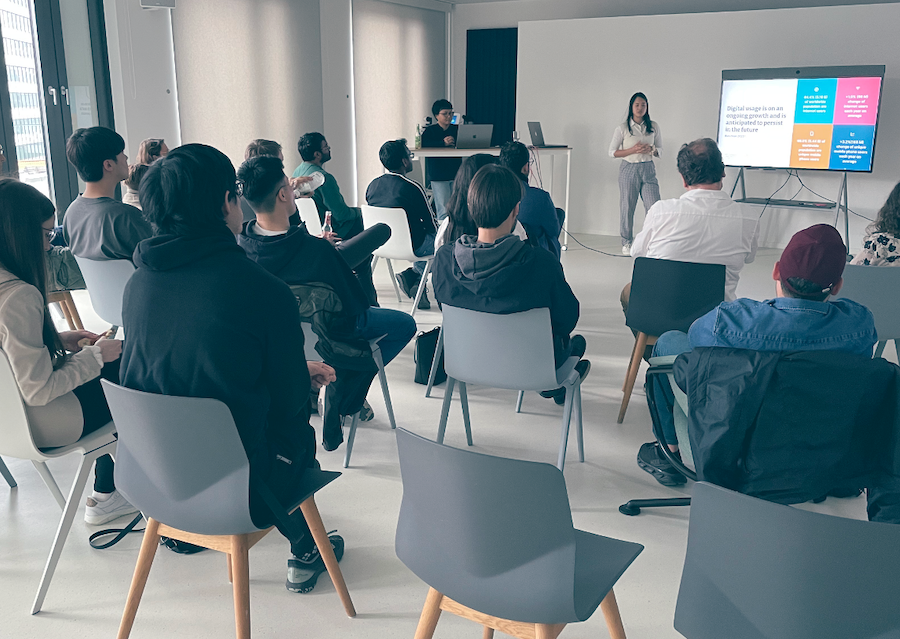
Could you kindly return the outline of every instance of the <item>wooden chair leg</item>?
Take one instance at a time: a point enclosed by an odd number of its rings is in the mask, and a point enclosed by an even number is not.
[[[604,616],[611,639],[626,639],[624,627],[620,615],[613,589],[611,589],[601,603],[601,610]]]
[[[618,425],[622,423],[626,412],[640,366],[640,362],[647,344],[648,335],[640,331],[637,337],[631,361],[625,382],[624,394],[617,421]]]
[[[62,313],[65,319],[70,330],[76,330],[76,327],[70,311],[66,303],[65,299],[60,299],[58,303],[58,307]]]
[[[493,639],[494,637],[494,629],[487,626],[484,626],[483,637],[483,639]]]
[[[311,496],[300,505],[301,510],[318,549],[345,609],[346,613],[349,617],[356,617],[356,612],[332,547],[313,497]]]
[[[631,356],[630,357],[628,366],[626,370],[626,375],[623,381],[622,391],[625,392],[627,384],[627,381],[630,375],[632,367],[632,363],[634,360],[635,354],[637,351],[637,346],[638,340],[636,336]]]
[[[136,566],[119,629],[116,639],[128,639],[131,631],[140,602],[152,565],[156,550],[159,544],[159,537],[158,533],[159,523],[150,517],[146,526]]]
[[[229,583],[233,583],[233,570],[232,559],[231,554],[226,553],[227,570],[228,578]]]
[[[70,292],[66,291],[64,304],[68,311],[76,330],[85,330],[73,298]]]
[[[535,624],[535,639],[557,639],[557,638],[565,627],[566,624]]]
[[[232,567],[234,605],[235,611],[236,633],[237,639],[250,639],[251,633],[250,614],[249,563],[249,549],[247,535],[233,535],[232,540],[232,553],[230,554]]]
[[[443,598],[442,594],[433,588],[430,588],[425,602],[415,634],[414,639],[432,639],[438,622],[441,615],[441,602]]]

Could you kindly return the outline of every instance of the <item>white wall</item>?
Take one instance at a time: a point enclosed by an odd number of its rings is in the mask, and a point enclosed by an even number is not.
[[[900,123],[900,49],[896,46],[894,25],[900,24],[900,4],[883,4],[851,7],[828,7],[761,11],[524,22],[520,24],[517,126],[522,131],[527,120],[541,120],[547,141],[568,143],[574,147],[570,220],[570,231],[617,235],[618,223],[618,161],[608,158],[607,150],[614,126],[624,117],[629,97],[635,90],[647,93],[652,117],[659,122],[666,143],[663,158],[657,164],[663,198],[677,197],[684,191],[673,160],[681,142],[716,134],[721,69],[862,64],[887,65],[873,175],[850,175],[850,207],[871,218],[898,179]],[[762,244],[782,247],[796,230],[817,222],[834,222],[833,214],[769,209],[764,216]],[[785,172],[754,172],[748,176],[748,195],[767,197],[785,180]],[[836,174],[805,172],[801,177],[809,187],[830,199],[836,198],[839,183]],[[858,246],[866,221],[851,215],[851,248]],[[789,197],[800,187],[793,181],[778,196]],[[856,25],[865,25],[865,37],[857,37]],[[634,47],[634,34],[641,34],[641,47]],[[542,48],[521,46],[528,42],[542,42]],[[808,192],[799,199],[819,199]],[[735,171],[725,183],[730,187]]]
[[[104,9],[107,32],[115,127],[126,142],[126,153],[131,159],[136,156],[139,144],[144,138],[163,137],[170,147],[180,145],[181,137],[173,49],[171,17],[169,10],[141,10],[138,0],[105,0]]]

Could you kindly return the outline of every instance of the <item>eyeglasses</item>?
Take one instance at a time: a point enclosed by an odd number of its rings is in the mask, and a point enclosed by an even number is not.
[[[411,152],[410,151],[408,156],[410,160],[416,159],[415,158],[415,153]]]
[[[42,231],[48,240],[52,240],[54,235],[55,235],[55,229],[47,229],[42,227]]]

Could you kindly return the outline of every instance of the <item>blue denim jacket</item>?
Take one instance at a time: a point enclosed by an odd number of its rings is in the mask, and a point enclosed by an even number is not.
[[[819,302],[794,298],[782,297],[761,302],[744,298],[724,303],[695,321],[689,329],[690,347],[717,346],[761,351],[826,350],[847,351],[871,357],[877,337],[872,314],[866,307],[847,299]]]

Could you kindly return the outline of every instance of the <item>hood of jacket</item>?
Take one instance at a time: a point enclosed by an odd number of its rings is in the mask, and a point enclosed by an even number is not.
[[[515,262],[518,255],[526,246],[516,235],[510,234],[501,237],[495,243],[483,243],[478,241],[476,236],[463,235],[453,246],[453,253],[458,271],[467,279],[476,281],[500,275]]]
[[[203,260],[215,254],[233,252],[237,254],[243,252],[236,242],[233,234],[225,228],[220,232],[204,235],[191,236],[169,235],[158,235],[140,242],[136,248],[133,261],[136,267],[142,267],[152,271],[170,271]]]
[[[302,251],[301,246],[305,240],[311,237],[308,232],[304,223],[299,226],[293,226],[284,234],[273,236],[259,235],[254,232],[258,222],[254,220],[245,223],[238,241],[250,259],[254,261],[271,273],[277,275]]]

